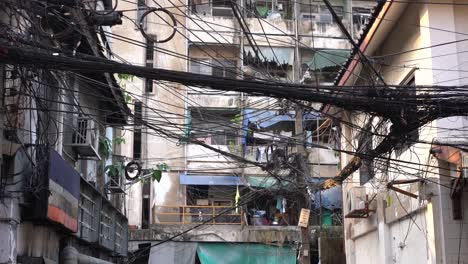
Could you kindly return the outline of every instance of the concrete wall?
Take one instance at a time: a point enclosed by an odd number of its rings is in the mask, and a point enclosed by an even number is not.
[[[392,158],[414,163],[394,164],[399,170],[383,175],[377,175],[375,179],[366,185],[369,196],[377,195],[374,201],[377,209],[368,219],[345,219],[347,263],[457,263],[459,254],[461,259],[466,258],[468,238],[465,230],[466,216],[461,220],[453,220],[448,176],[456,177],[455,168],[441,162],[429,154],[430,144],[415,144],[400,155],[393,154]],[[368,54],[372,56],[385,55],[431,46],[463,38],[463,34],[455,34],[451,31],[466,32],[466,7],[458,8],[450,4],[441,6],[427,5],[408,5],[404,7],[401,17],[388,18],[398,21],[376,51]],[[388,84],[405,84],[405,80],[414,73],[416,85],[460,85],[466,83],[464,72],[458,71],[464,65],[466,44],[452,44],[405,53],[393,56],[387,56],[381,62],[380,71]],[[431,142],[435,139],[450,139],[465,135],[455,129],[465,126],[466,117],[453,117],[432,122],[419,130],[419,140]],[[409,173],[419,177],[428,177],[425,187],[399,186],[401,188],[421,195],[419,200],[388,190],[384,185],[391,179],[408,178]],[[344,184],[344,195],[353,186],[359,185],[359,172],[355,172]],[[363,125],[362,114],[351,115],[345,116],[356,125]],[[355,139],[356,132],[344,127],[343,132],[344,137]],[[343,154],[341,163],[345,166],[351,157]],[[345,148],[353,149],[352,145],[343,140]],[[414,164],[433,165],[429,169]],[[466,196],[461,203],[466,207]],[[372,41],[379,41],[379,37],[375,37]]]
[[[135,11],[124,12],[132,21],[124,18],[122,25],[112,27],[112,32],[116,35],[112,45],[113,51],[119,55],[119,58],[114,59],[118,61],[125,61],[135,65],[145,65],[145,49],[118,39],[118,37],[124,37],[132,39],[141,43],[145,43],[146,42],[134,23],[137,17],[137,12]],[[142,185],[137,183],[130,186],[131,187],[127,190],[126,203],[126,216],[128,217],[129,225],[133,225],[141,227],[142,215]],[[122,156],[133,157],[133,127],[127,127],[122,130],[122,136],[125,140],[126,144],[120,145],[120,151]],[[144,90],[144,79],[135,77],[130,81],[121,81],[125,86],[127,91],[131,93],[132,97],[136,96],[136,99],[140,100]],[[124,10],[135,9],[136,5],[133,3],[123,1],[119,1],[118,8],[120,10]],[[134,109],[134,99],[129,107],[133,111]]]
[[[152,93],[144,93],[144,80],[140,78],[134,78],[126,83],[126,88],[131,94],[134,99],[142,102],[144,119],[163,122],[167,119],[180,124],[184,122],[183,118],[174,119],[174,117],[184,116],[185,112],[185,90],[180,86],[173,84],[162,85],[154,83]],[[159,163],[165,163],[171,168],[184,168],[184,158],[165,160],[169,157],[184,157],[184,146],[176,146],[177,140],[169,140],[165,137],[156,136],[154,130],[142,128],[142,168],[152,169]],[[156,43],[154,48],[162,50],[154,50],[154,67],[173,70],[185,71],[187,67],[187,60],[175,58],[163,51],[187,54],[187,47],[184,28],[185,20],[181,14],[186,11],[182,10],[171,10],[175,15],[179,26],[177,28],[178,32],[169,43]],[[153,182],[151,189],[151,205],[172,205],[185,203],[185,188],[178,184],[178,172],[168,172],[163,174],[161,182]],[[128,191],[127,202],[127,213],[130,225],[141,226],[142,210],[142,186],[139,182],[132,185]],[[125,60],[135,65],[146,65],[146,48],[115,39],[113,45],[114,51]],[[125,18],[123,25],[113,27],[113,33],[144,43],[147,41],[133,22]],[[161,39],[170,35],[173,27],[163,26],[153,26],[161,21],[156,20],[157,15],[153,14],[148,16],[147,33]],[[122,145],[122,155],[133,158],[133,127],[128,127],[123,134],[127,144]],[[125,2],[119,2],[118,8],[124,10],[135,9],[135,3]],[[124,13],[135,21],[137,17],[137,11]],[[167,1],[157,1],[162,6],[172,5]],[[176,129],[171,129],[177,133],[182,133]]]

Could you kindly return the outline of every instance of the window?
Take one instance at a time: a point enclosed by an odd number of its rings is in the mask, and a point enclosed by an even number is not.
[[[305,123],[306,137],[306,141],[309,143],[313,143],[311,144],[318,143],[329,144],[330,135],[331,123],[325,119],[315,119],[313,120],[307,120]]]
[[[190,137],[204,142],[211,145],[225,145],[229,146],[237,144],[237,134],[240,127],[237,129],[235,122],[237,111],[220,109],[205,109],[195,108],[190,110],[191,119],[190,132]]]
[[[230,1],[222,0],[191,0],[190,3],[192,7],[191,11],[196,14],[204,15],[221,16],[227,16],[229,17],[233,15],[232,8],[230,3],[232,3]]]
[[[211,75],[211,64],[209,59],[195,59],[190,62],[190,72],[200,74]]]
[[[371,16],[371,9],[364,8],[360,7],[353,7],[352,10],[353,20],[353,24],[361,25],[365,25],[368,23]]]
[[[137,11],[136,24],[138,28],[138,24],[140,20],[140,19],[144,13],[147,9],[146,2],[145,0],[137,0]],[[145,29],[146,27],[146,23],[142,25]]]
[[[142,131],[141,127],[142,121],[142,102],[135,102],[134,125],[134,129],[133,140],[134,141],[133,148],[133,158],[139,160],[137,159],[141,159],[141,155],[142,137]]]
[[[146,51],[145,66],[153,68],[154,66],[154,42],[147,40],[146,47]],[[151,79],[145,79],[145,85],[144,89],[146,93],[150,93],[153,92],[153,80]]]
[[[236,62],[233,60],[227,60],[221,59],[223,60],[219,60],[213,61],[214,67],[213,65],[212,75],[214,76],[230,78],[236,78]]]
[[[363,159],[361,167],[360,166],[359,171],[360,185],[363,185],[373,178],[374,178],[375,174],[374,173],[374,169],[373,165],[372,160],[367,159]],[[364,144],[364,148],[363,153],[368,153],[373,150],[372,149],[372,144],[373,140],[372,139],[372,135],[368,135],[370,136],[366,137],[367,141]]]
[[[220,77],[232,78],[236,78],[237,75],[236,70],[237,70],[236,65],[236,60],[216,59],[197,59],[192,61],[191,60],[190,68],[190,72],[195,73],[209,75]]]

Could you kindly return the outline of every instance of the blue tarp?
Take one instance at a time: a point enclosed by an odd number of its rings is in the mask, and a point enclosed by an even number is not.
[[[342,208],[342,195],[341,186],[336,186],[334,187],[326,190],[320,191],[315,193],[315,206],[317,209],[320,208],[320,203],[322,207],[327,209],[332,210],[336,208]],[[320,195],[321,193],[321,197],[320,199]]]
[[[260,128],[267,128],[272,126],[280,122],[286,121],[295,122],[295,111],[290,111],[289,113],[281,115],[279,111],[271,110],[246,109],[245,109],[244,109],[243,113],[242,134],[242,144],[245,144],[245,139],[249,122],[256,124]],[[312,120],[320,118],[320,113],[308,113],[303,115],[303,120]]]

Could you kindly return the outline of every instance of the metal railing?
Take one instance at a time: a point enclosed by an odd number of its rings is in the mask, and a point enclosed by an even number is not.
[[[197,224],[207,222],[206,224],[219,225],[241,225],[243,222],[243,213],[240,208],[237,213],[234,208],[226,206],[155,206],[153,209],[153,224]]]

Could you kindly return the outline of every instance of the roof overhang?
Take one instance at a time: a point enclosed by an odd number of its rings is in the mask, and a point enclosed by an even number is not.
[[[400,17],[409,3],[395,2],[390,0],[385,2],[377,7],[374,16],[375,18],[367,27],[357,43],[360,51],[367,56],[372,56],[375,52],[385,40],[394,27],[398,22]],[[340,86],[347,85],[352,85],[352,80],[355,78],[349,78],[359,72],[361,65],[357,50],[353,50],[350,57],[339,75],[336,83]]]

